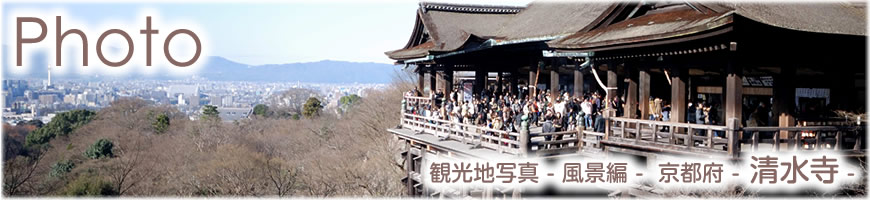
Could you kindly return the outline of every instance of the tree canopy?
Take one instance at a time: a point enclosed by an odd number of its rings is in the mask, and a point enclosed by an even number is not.
[[[104,157],[109,158],[114,156],[113,149],[114,145],[110,140],[106,139],[99,139],[84,152],[84,155],[89,158],[93,159],[104,158]]]
[[[323,107],[321,104],[322,104],[320,100],[314,97],[310,97],[306,102],[304,105],[303,112],[302,114],[306,117],[309,118],[317,116],[319,116],[320,112]]]
[[[266,117],[269,109],[265,104],[257,104],[253,109],[253,114],[262,117]]]
[[[152,123],[152,126],[156,134],[157,133],[161,133],[165,132],[168,128],[170,124],[170,118],[165,114],[161,114],[156,117]]]
[[[202,114],[201,118],[205,120],[220,120],[219,111],[218,111],[216,106],[210,105],[207,105],[203,106]]]
[[[36,145],[40,145],[48,143],[52,139],[57,136],[64,136],[70,133],[77,128],[91,121],[97,113],[87,110],[73,110],[57,114],[49,123],[27,135],[25,145],[29,147],[33,147]]]

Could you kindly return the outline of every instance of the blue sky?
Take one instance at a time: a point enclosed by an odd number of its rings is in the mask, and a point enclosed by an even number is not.
[[[319,61],[324,59],[364,62],[392,63],[382,52],[403,47],[409,37],[412,30],[418,1],[380,1],[360,2],[348,1],[314,2],[299,1],[286,3],[261,2],[255,3],[33,3],[26,2],[3,3],[3,23],[10,22],[10,12],[19,9],[51,10],[58,9],[65,11],[64,22],[68,19],[80,20],[88,26],[96,27],[108,19],[134,23],[145,21],[139,16],[143,9],[150,9],[158,12],[162,21],[181,20],[191,21],[204,29],[210,40],[206,43],[210,56],[220,56],[239,62],[252,65]],[[97,38],[103,29],[98,32],[87,33],[89,38]],[[14,43],[3,37],[3,44],[11,48]],[[4,28],[3,35],[16,34],[11,30]],[[140,36],[136,31],[130,35],[135,40]],[[526,3],[517,1],[508,4],[523,5]],[[161,30],[162,35],[172,30]],[[53,37],[54,33],[50,32],[46,37]],[[153,42],[157,47],[163,43]],[[140,29],[145,27],[134,27]]]

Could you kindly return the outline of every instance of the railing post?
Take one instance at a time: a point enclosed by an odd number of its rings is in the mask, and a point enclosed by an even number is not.
[[[519,140],[520,156],[524,157],[528,156],[529,152],[530,133],[529,128],[529,119],[528,115],[524,115],[521,117],[522,123],[521,121],[521,126],[520,133],[518,138]]]
[[[585,134],[584,131],[584,129],[586,129],[579,126],[575,128],[578,132],[577,131],[578,144],[577,142],[578,152],[582,152],[584,145]]]
[[[641,127],[642,125],[640,121],[639,121],[635,123],[636,136],[636,141],[640,142],[642,139],[642,129]]]
[[[686,132],[686,138],[683,139],[683,144],[684,144],[691,149],[693,145],[694,147],[695,145],[695,137],[694,139],[695,133],[695,129],[694,129],[690,126],[686,127],[686,129],[689,132]]]
[[[737,118],[730,118],[726,126],[726,135],[728,142],[728,153],[731,158],[735,158],[739,157],[740,149],[740,139],[737,133],[740,123]]]
[[[604,140],[608,140],[611,132],[612,132],[611,127],[612,129],[612,121],[609,108],[608,110],[607,108],[604,113],[603,111],[602,114],[604,114],[605,125],[604,130],[605,128],[604,139]]]
[[[707,131],[707,140],[708,146],[710,149],[714,149],[714,145],[713,138],[714,131],[713,130],[708,128]]]
[[[774,151],[778,152],[779,150],[780,152],[780,135],[782,131],[780,131],[776,133],[775,132],[773,141],[774,141],[773,145]]]
[[[407,103],[404,97],[403,98],[401,102],[400,120],[400,124],[398,124],[402,127],[404,127],[404,121],[405,115],[404,115],[406,111],[406,103]]]

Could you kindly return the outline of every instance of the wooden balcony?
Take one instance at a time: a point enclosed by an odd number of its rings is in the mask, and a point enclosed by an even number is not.
[[[767,150],[776,151],[807,151],[830,150],[841,151],[848,155],[863,155],[865,145],[861,143],[865,135],[865,126],[815,126],[793,127],[732,127],[646,120],[617,117],[606,117],[605,133],[596,132],[579,127],[574,130],[547,133],[543,133],[540,127],[530,129],[524,120],[519,132],[512,132],[428,117],[406,112],[419,106],[431,103],[431,99],[420,97],[405,97],[400,128],[388,130],[400,138],[417,143],[422,143],[430,150],[436,150],[465,157],[484,158],[498,158],[575,155],[582,156],[605,156],[600,152],[615,151],[634,153],[687,155],[698,157],[738,159],[742,153]],[[545,139],[552,135],[550,140]]]

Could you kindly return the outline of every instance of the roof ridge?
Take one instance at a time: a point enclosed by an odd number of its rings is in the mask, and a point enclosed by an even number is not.
[[[471,4],[456,4],[446,3],[424,2],[420,2],[420,8],[425,12],[432,10],[454,12],[478,13],[495,14],[515,14],[525,9],[525,7],[517,6],[495,5]]]

